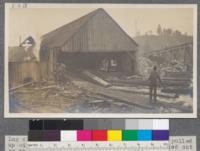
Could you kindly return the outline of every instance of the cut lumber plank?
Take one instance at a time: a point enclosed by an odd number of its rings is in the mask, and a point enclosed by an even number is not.
[[[82,73],[89,78],[94,81],[101,85],[106,87],[110,85],[111,84],[101,78],[88,71],[84,70]]]

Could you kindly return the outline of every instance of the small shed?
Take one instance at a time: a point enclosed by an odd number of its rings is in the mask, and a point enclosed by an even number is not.
[[[130,75],[137,73],[137,51],[138,45],[119,25],[105,10],[100,8],[59,28],[46,34],[42,38],[40,53],[40,60],[43,62],[47,62],[47,74],[53,73],[55,68],[56,63],[65,63],[67,67],[83,69],[98,70],[119,71],[124,73]],[[110,66],[111,68],[107,68]]]
[[[19,46],[15,46],[13,47],[9,47],[9,86],[11,88],[27,82],[39,80],[40,76],[39,68],[39,64],[33,52],[32,47],[31,47],[27,49],[25,47]]]

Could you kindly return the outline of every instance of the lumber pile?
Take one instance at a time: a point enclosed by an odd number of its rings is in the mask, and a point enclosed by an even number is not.
[[[183,78],[188,79],[192,78],[192,72],[185,71],[177,72],[167,71],[165,74],[166,77],[177,78],[181,78],[182,79]]]
[[[162,92],[169,93],[185,94],[189,94],[192,95],[192,79],[193,75],[192,72],[185,71],[177,72],[168,71],[165,73],[165,77],[163,79],[164,82],[162,83],[166,84],[167,82],[167,86],[166,88],[162,90]]]

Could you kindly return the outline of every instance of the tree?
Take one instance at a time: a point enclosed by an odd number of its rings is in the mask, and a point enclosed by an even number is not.
[[[165,29],[165,27],[162,32],[164,34],[162,35],[167,35],[167,36],[172,34],[173,30],[172,32],[172,29],[168,28]]]
[[[160,23],[157,28],[157,34],[160,35],[162,34],[162,29]]]
[[[173,29],[168,28],[166,31],[167,35],[171,35],[173,31],[171,30]]]
[[[181,36],[182,34],[179,30],[175,30],[173,34],[175,36]]]

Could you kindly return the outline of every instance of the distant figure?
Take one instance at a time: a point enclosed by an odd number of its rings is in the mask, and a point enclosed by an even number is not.
[[[152,94],[154,98],[154,103],[156,103],[157,99],[156,101],[157,93],[157,88],[158,80],[162,85],[162,81],[161,81],[159,73],[157,72],[157,68],[158,67],[154,66],[152,71],[150,75],[148,80],[150,81],[149,87],[150,91],[150,95],[149,93],[150,97],[150,100],[149,100],[151,104],[152,100]]]

